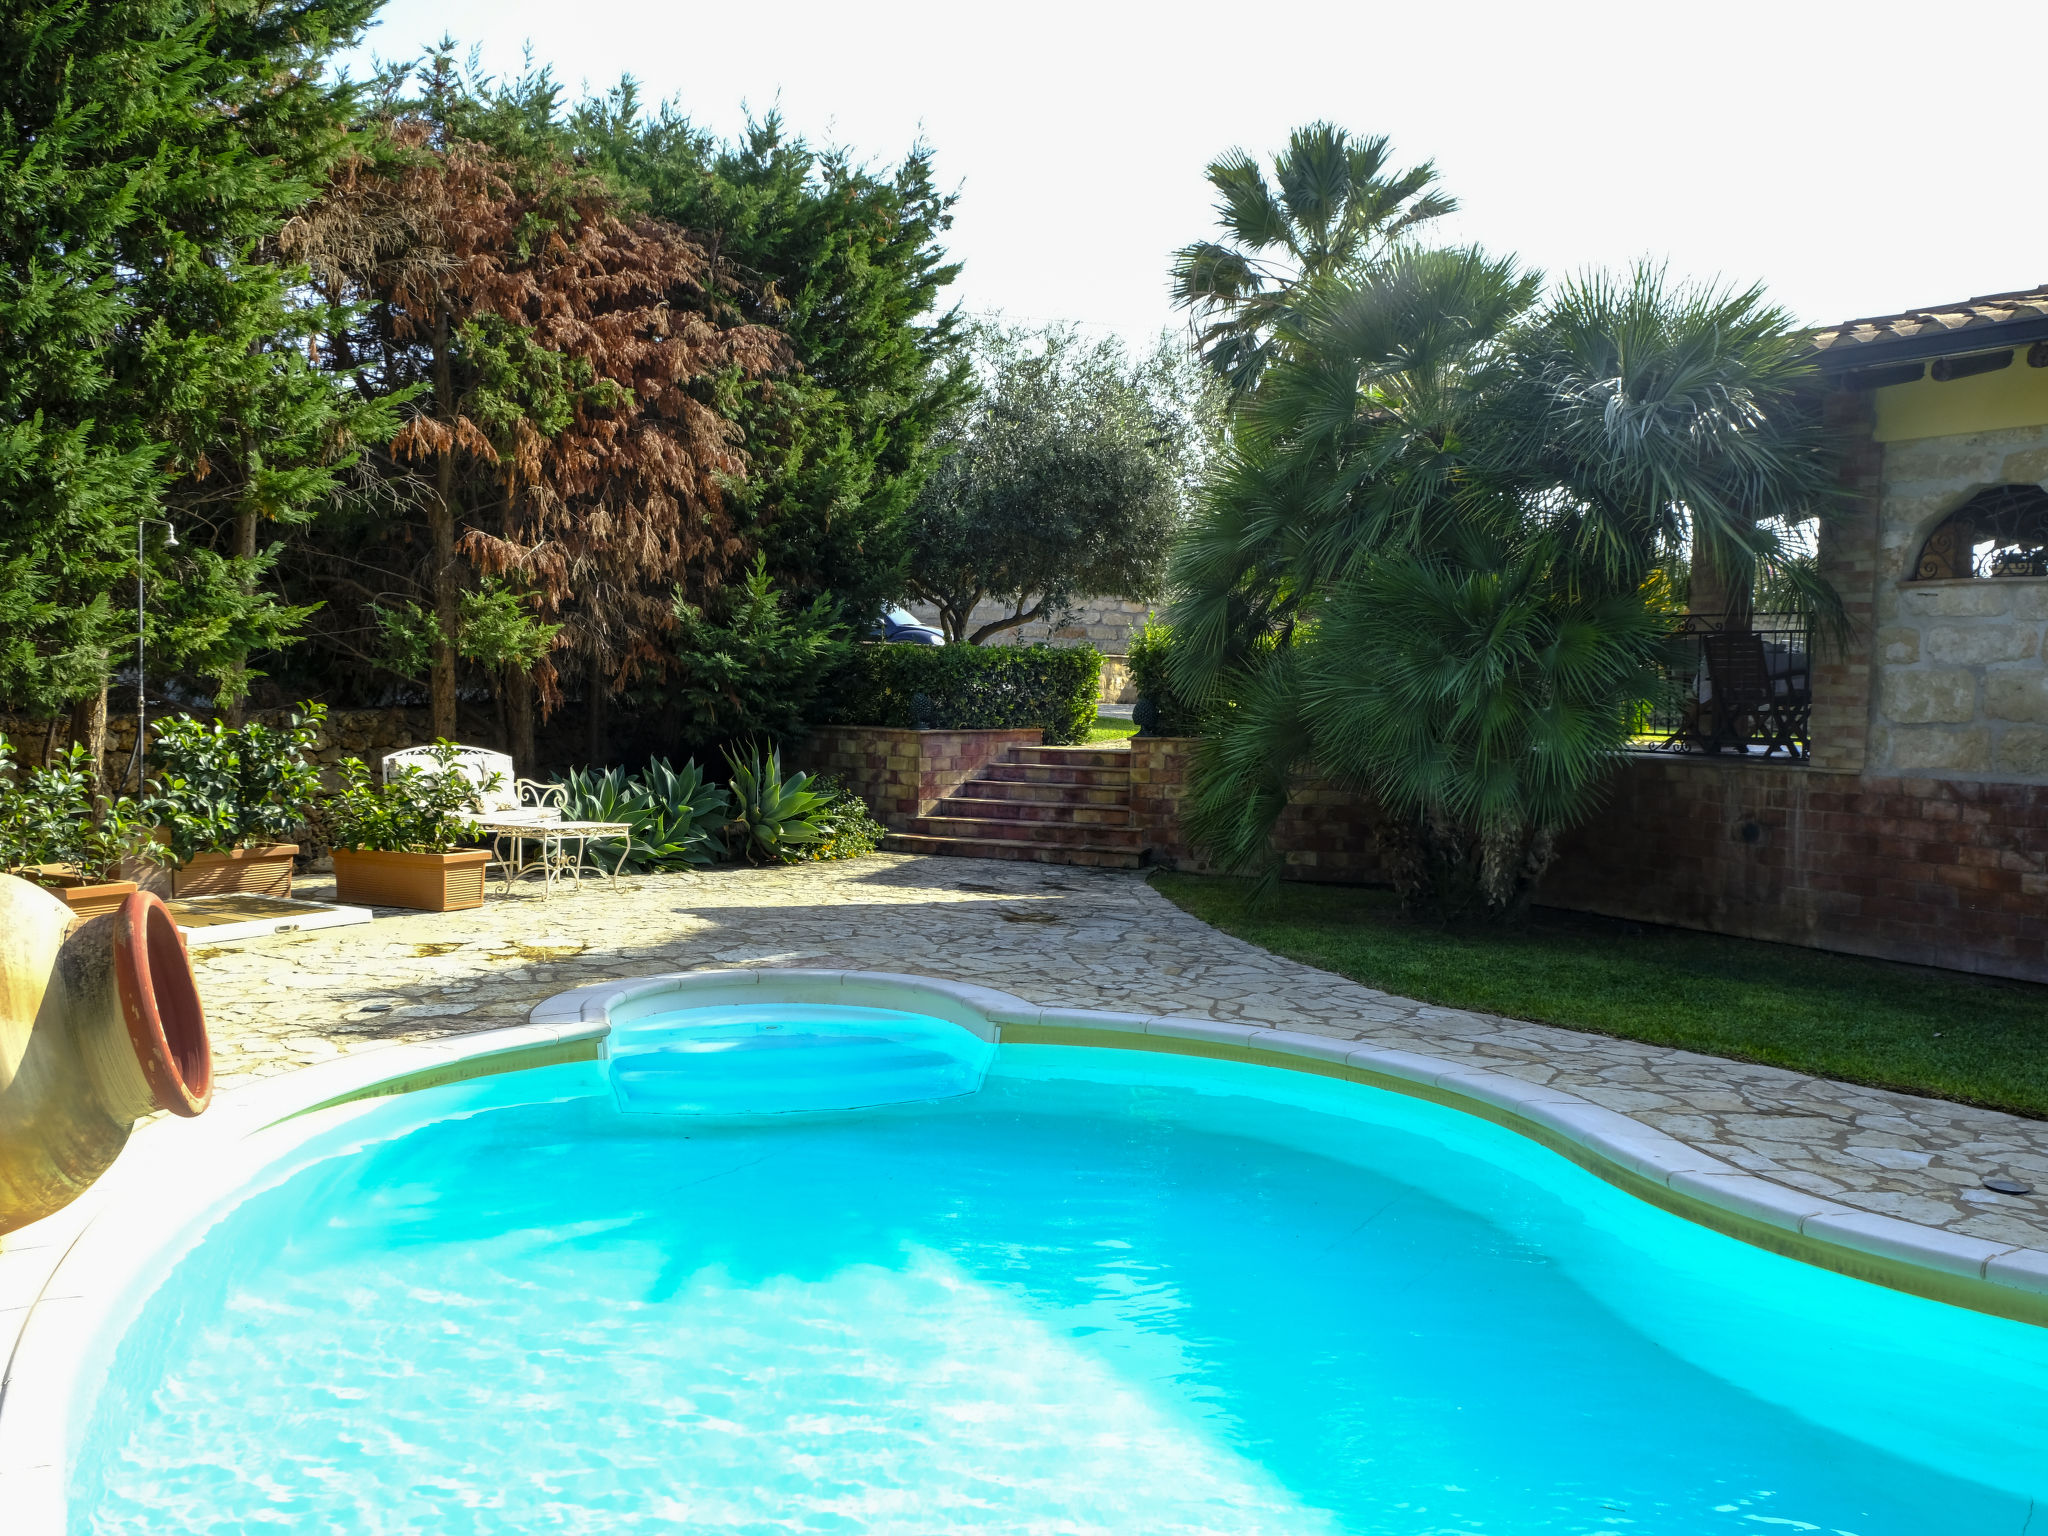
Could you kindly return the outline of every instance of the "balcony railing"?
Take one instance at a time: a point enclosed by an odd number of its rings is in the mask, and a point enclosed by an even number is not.
[[[1812,705],[1811,624],[1804,616],[1785,614],[1686,614],[1675,627],[1666,673],[1670,688],[1637,737],[1639,746],[1651,750],[1803,758],[1810,752],[1809,723]]]

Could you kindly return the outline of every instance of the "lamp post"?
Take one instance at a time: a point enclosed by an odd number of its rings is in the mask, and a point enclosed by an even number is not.
[[[130,771],[135,775],[137,796],[142,794],[145,767],[146,713],[146,589],[145,536],[146,526],[153,521],[162,522],[166,529],[165,547],[172,550],[180,546],[173,526],[168,519],[151,518],[145,515],[137,518],[137,568],[136,591],[137,615],[137,687],[135,739],[131,755]]]

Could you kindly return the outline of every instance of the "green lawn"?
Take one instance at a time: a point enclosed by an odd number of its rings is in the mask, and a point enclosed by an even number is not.
[[[1133,720],[1098,714],[1088,737],[1088,743],[1123,741],[1136,735],[1138,727]]]
[[[1289,883],[1265,906],[1247,910],[1244,881],[1164,873],[1152,877],[1155,887],[1189,913],[1255,945],[1385,991],[1428,1001],[1968,1102],[2048,1119],[2048,988],[1758,942],[1547,911],[1514,932],[1439,927],[1402,920],[1390,891]]]

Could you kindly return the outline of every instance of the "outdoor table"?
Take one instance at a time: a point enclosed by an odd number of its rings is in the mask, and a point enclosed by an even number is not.
[[[478,819],[477,826],[492,837],[493,861],[503,872],[504,894],[509,895],[516,880],[535,869],[543,874],[543,900],[549,896],[558,880],[566,875],[578,888],[590,843],[617,838],[621,845],[618,859],[609,870],[596,858],[590,860],[594,873],[604,873],[614,885],[630,850],[631,824],[599,821],[562,820],[545,811],[537,813],[496,813]]]

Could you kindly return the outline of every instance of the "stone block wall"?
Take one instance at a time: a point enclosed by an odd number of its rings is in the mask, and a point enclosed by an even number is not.
[[[1091,644],[1108,654],[1126,655],[1131,638],[1154,616],[1150,606],[1113,598],[1083,599],[1072,611],[1055,622],[1035,621],[992,637],[989,644]],[[1015,609],[999,603],[983,602],[971,614],[969,633],[981,625],[1007,616]],[[937,610],[927,605],[912,603],[909,609],[923,622],[938,626]]]
[[[330,711],[325,732],[313,752],[315,761],[331,766],[347,756],[361,759],[374,768],[384,754],[434,740],[427,709],[395,709]],[[51,751],[62,755],[71,741],[65,721],[0,713],[0,732],[13,747],[16,762],[24,766],[45,766]],[[107,774],[126,774],[135,740],[135,716],[131,714],[108,716]],[[290,711],[253,711],[248,718],[273,727],[282,725]],[[152,738],[164,715],[149,715]]]
[[[915,817],[929,813],[944,796],[1013,746],[1040,746],[1044,732],[1036,728],[1005,730],[919,730],[876,727],[846,726],[820,728],[791,755],[789,766],[832,775],[867,802],[879,821],[895,830],[907,830]]]
[[[1910,581],[1924,539],[1941,520],[1979,491],[1996,485],[2048,481],[2048,427],[2023,427],[1885,444],[1874,578],[1874,687],[1869,703],[1869,773],[1934,776],[1956,781],[2048,784],[2048,671],[2043,662],[2044,631],[2048,631],[2048,579],[2012,578]]]

